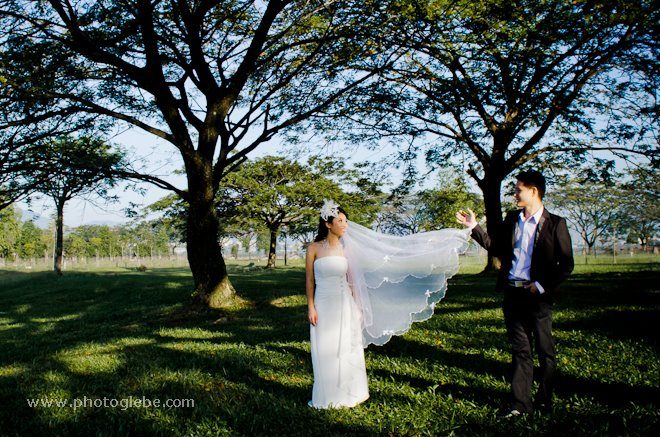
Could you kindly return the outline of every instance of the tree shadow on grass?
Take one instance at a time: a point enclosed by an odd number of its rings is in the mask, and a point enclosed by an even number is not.
[[[660,273],[656,271],[638,271],[636,272],[620,272],[586,273],[573,274],[561,287],[558,304],[578,310],[584,306],[597,307],[623,305],[660,305],[660,297],[657,292]]]
[[[565,397],[569,397],[575,395],[585,396],[594,398],[598,402],[616,408],[627,406],[630,403],[660,405],[660,391],[657,387],[637,386],[632,386],[627,384],[596,381],[590,379],[580,378],[558,372],[556,380],[556,392]]]
[[[254,358],[261,353],[297,354],[292,358],[302,365],[306,379],[311,373],[311,361],[308,354],[295,347],[274,345],[264,348],[263,344],[309,341],[309,329],[304,306],[277,307],[270,304],[271,299],[297,294],[285,282],[263,294],[257,286],[274,282],[249,278],[254,306],[231,311],[207,311],[186,313],[182,302],[188,295],[190,279],[175,269],[171,274],[161,269],[147,276],[138,272],[117,274],[82,273],[68,276],[64,281],[52,281],[50,274],[31,276],[31,281],[19,282],[9,292],[0,294],[8,310],[3,315],[9,328],[0,332],[0,338],[5,346],[0,354],[0,366],[11,365],[24,369],[12,377],[0,378],[0,391],[4,405],[11,405],[15,413],[2,413],[1,420],[11,426],[2,429],[18,432],[36,430],[66,432],[80,429],[81,422],[87,431],[94,432],[115,424],[128,431],[166,433],[174,422],[184,432],[203,422],[219,432],[232,430],[244,433],[297,430],[301,432],[366,433],[374,431],[362,426],[328,419],[325,412],[309,409],[306,404],[311,392],[311,384],[283,384],[263,374],[288,375],[282,369]],[[126,387],[143,372],[159,373],[165,370],[174,374],[158,388],[152,390],[138,386],[129,394],[157,398],[193,397],[203,402],[193,411],[178,410],[150,414],[140,410],[91,410],[76,419],[59,418],[26,406],[26,398],[63,393],[71,397],[95,397],[121,398],[127,396]],[[122,364],[112,371],[80,374],[54,358],[60,352],[67,354],[81,345],[83,353],[89,345],[107,345],[120,344],[117,353]],[[204,372],[219,383],[209,391],[182,383],[177,375],[188,371]],[[210,355],[204,347],[197,353],[172,349],[170,342],[191,345],[209,343],[224,346],[217,354]],[[185,328],[172,338],[160,327]],[[220,336],[194,338],[198,328]],[[141,345],[129,345],[133,339],[149,343]],[[50,383],[45,382],[54,375],[63,380]],[[185,329],[193,329],[191,338],[187,338]]]
[[[564,330],[568,331],[575,330],[594,332],[598,332],[610,338],[616,339],[633,340],[640,340],[645,341],[656,347],[660,344],[660,332],[657,328],[657,322],[660,318],[660,309],[612,309],[584,315],[577,319],[563,321],[561,320],[555,321],[554,326],[555,330]]]
[[[267,361],[279,354],[289,355],[307,379],[311,373],[311,361],[306,350],[287,343],[303,344],[309,340],[309,326],[304,305],[273,305],[275,299],[293,297],[304,302],[304,272],[300,269],[234,273],[231,280],[250,306],[236,310],[185,312],[192,283],[185,269],[159,269],[143,273],[75,273],[58,280],[49,273],[22,274],[0,291],[5,329],[0,331],[0,367],[11,364],[28,369],[14,377],[0,377],[0,391],[4,405],[12,406],[1,415],[2,421],[11,425],[8,429],[29,431],[31,424],[39,423],[42,430],[51,431],[49,423],[59,423],[63,430],[75,430],[82,425],[90,432],[116,426],[135,432],[167,433],[171,422],[185,433],[198,424],[208,424],[210,430],[261,433],[288,429],[291,423],[311,432],[360,433],[374,432],[370,428],[334,420],[324,412],[310,411],[304,406],[312,388],[310,383],[285,383],[272,379],[267,375],[287,373],[280,365]],[[79,421],[58,421],[25,406],[25,398],[39,393],[48,372],[66,375],[62,383],[52,383],[80,397],[86,393],[119,397],[128,393],[140,393],[154,397],[193,397],[202,403],[192,411],[165,412],[162,418],[141,411],[94,410]],[[460,368],[472,373],[500,378],[508,372],[508,364],[476,354],[444,349],[397,336],[383,348],[370,348],[368,353],[394,358],[407,357]],[[120,354],[124,361],[113,372],[82,374],[51,358],[54,354],[88,343],[105,344],[132,338],[149,340],[148,344],[122,346]],[[652,402],[657,393],[654,389],[607,383],[560,375],[557,391],[563,396],[589,396],[605,404],[618,406],[630,402]],[[490,291],[490,280],[457,278],[447,295],[447,314],[465,313],[499,307],[499,296]],[[630,305],[645,301],[657,305],[657,298],[649,297],[650,286],[644,281],[639,293],[624,300],[616,288],[598,292],[597,286],[579,278],[576,284],[567,283],[563,309],[579,309],[585,305],[604,306],[599,300],[610,299]],[[504,336],[441,319],[441,313],[425,325],[427,330],[439,329],[468,338],[471,348],[503,348]],[[498,391],[449,383],[435,389],[455,397],[490,406],[497,403]],[[394,378],[421,390],[434,385],[432,381],[383,369],[372,369],[375,378]],[[159,389],[130,385],[150,373],[168,372],[172,375]],[[198,351],[178,350],[171,344],[179,341],[192,346],[200,344],[231,346],[231,351],[211,355],[202,348]],[[608,330],[604,319],[568,321],[559,329],[576,329],[576,323],[589,332]],[[215,381],[210,388],[185,382],[176,373],[201,372]],[[193,330],[188,337],[185,329],[200,330],[214,334],[209,338],[195,338]],[[172,338],[161,327],[184,328]],[[478,323],[490,327],[502,322],[491,317]],[[649,335],[634,328],[629,335]]]
[[[508,365],[499,361],[488,359],[477,353],[473,354],[455,352],[400,337],[394,337],[392,340],[383,346],[378,347],[370,346],[368,349],[371,354],[388,356],[389,357],[406,357],[414,359],[422,359],[429,362],[451,367],[456,367],[471,373],[489,375],[493,377],[498,378],[508,370]]]
[[[480,387],[471,387],[456,383],[449,383],[431,380],[430,379],[394,372],[384,369],[367,369],[369,376],[379,378],[399,384],[406,384],[415,389],[421,391],[432,391],[437,395],[450,396],[456,399],[466,400],[474,403],[492,408],[497,408],[501,406],[504,393],[497,390]]]
[[[230,274],[230,278],[239,295],[244,299],[258,305],[265,304],[273,300],[278,298],[305,294],[305,273],[303,269],[286,268],[281,269],[266,269],[257,271],[237,272]]]
[[[445,350],[441,348],[397,337],[382,347],[369,348],[370,353],[378,355],[385,355],[389,357],[407,357],[458,368],[471,373],[486,375],[498,379],[504,376],[510,381],[510,364],[484,357],[480,354],[470,354]],[[656,387],[635,386],[621,383],[612,383],[596,381],[564,374],[558,369],[556,380],[557,393],[564,397],[575,395],[592,397],[598,402],[613,407],[621,407],[631,403],[660,404],[660,390]],[[448,388],[450,394],[455,393],[459,398],[461,392],[470,400],[488,405],[497,404],[498,392],[479,388],[467,388],[460,385]],[[375,368],[374,373],[387,377],[401,378],[416,388],[428,388],[433,382],[420,378],[391,374]],[[534,370],[535,380],[539,379],[539,368],[535,366]],[[503,401],[502,393],[499,393],[501,403]]]
[[[291,277],[302,277],[297,271],[265,272],[265,279],[253,274],[236,281],[254,305],[236,310],[214,310],[192,311],[187,305],[191,283],[189,276],[182,274],[182,269],[159,269],[146,275],[142,273],[75,273],[59,279],[46,272],[26,275],[24,281],[18,281],[4,291],[0,291],[5,329],[0,332],[0,339],[6,347],[0,354],[0,362],[12,362],[23,357],[27,359],[36,352],[42,353],[55,352],[64,344],[68,347],[87,342],[103,341],[128,335],[140,335],[155,328],[171,326],[196,328],[201,327],[213,332],[222,331],[230,334],[233,340],[253,344],[265,341],[304,341],[309,339],[309,327],[304,306],[275,306],[270,303],[273,299],[296,295],[298,290],[288,285]],[[53,338],[60,338],[59,342],[53,342]],[[272,282],[279,285],[271,287]]]
[[[82,426],[86,432],[104,430],[111,423],[120,423],[124,431],[169,434],[173,426],[181,433],[194,429],[197,423],[204,422],[220,427],[217,431],[232,431],[244,433],[292,432],[301,433],[312,430],[342,433],[354,432],[365,433],[370,429],[358,425],[327,422],[323,413],[305,407],[310,392],[307,387],[287,385],[265,377],[261,373],[281,370],[250,350],[228,350],[219,355],[171,349],[165,340],[151,344],[124,347],[121,352],[125,360],[115,371],[86,374],[73,371],[61,361],[47,362],[39,372],[64,375],[57,383],[43,383],[47,387],[41,387],[37,381],[24,389],[14,390],[14,400],[46,396],[55,389],[71,398],[125,399],[129,396],[164,402],[168,399],[194,399],[195,408],[162,409],[156,414],[137,408],[122,410],[115,408],[83,408],[84,417],[57,419],[57,412],[39,411],[29,408],[25,402],[15,402],[13,416],[16,420],[9,418],[9,423],[16,432],[37,430],[65,432],[80,431]],[[190,381],[184,377],[187,372],[204,375],[201,380]],[[132,386],[131,381],[145,381],[138,385]]]

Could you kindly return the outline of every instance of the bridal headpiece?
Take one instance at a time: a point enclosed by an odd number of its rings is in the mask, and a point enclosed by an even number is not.
[[[320,210],[320,215],[323,220],[328,221],[329,217],[337,217],[339,214],[339,210],[338,212],[339,205],[335,202],[331,200],[325,199],[322,207]]]

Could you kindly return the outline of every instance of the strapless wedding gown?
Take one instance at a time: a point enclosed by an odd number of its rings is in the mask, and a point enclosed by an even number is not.
[[[315,290],[314,303],[318,316],[318,320],[316,326],[310,324],[310,340],[314,379],[311,406],[318,408],[352,407],[364,401],[369,397],[361,327],[361,315],[349,288],[346,276],[348,265],[345,257],[334,255],[319,258],[314,261]]]

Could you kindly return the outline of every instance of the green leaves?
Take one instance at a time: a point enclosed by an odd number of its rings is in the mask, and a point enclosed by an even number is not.
[[[31,221],[25,221],[21,226],[20,232],[16,241],[15,249],[17,254],[20,258],[27,259],[38,257],[43,257],[46,249],[46,245],[42,231]]]
[[[0,209],[0,257],[6,259],[13,259],[16,252],[16,245],[20,232],[20,218],[13,206],[9,206],[8,208]]]
[[[34,172],[28,177],[41,182],[38,186],[37,190],[55,199],[62,199],[66,201],[75,196],[93,194],[107,197],[107,189],[117,183],[113,173],[120,170],[125,166],[123,152],[114,149],[99,138],[81,137],[61,137],[35,146],[27,150],[25,158],[35,163]]]
[[[455,214],[458,210],[469,208],[473,210],[478,217],[482,215],[484,210],[482,198],[470,191],[462,175],[456,175],[446,172],[441,174],[436,188],[422,190],[402,197],[395,198],[391,205],[384,207],[380,215],[379,226],[387,232],[398,234],[406,234],[446,228],[455,228],[459,226],[456,222]]]
[[[289,234],[295,235],[312,232],[317,228],[319,211],[324,199],[332,199],[339,203],[349,214],[350,219],[361,222],[369,221],[374,215],[377,209],[375,199],[361,193],[360,187],[373,189],[353,171],[345,169],[343,163],[329,159],[311,158],[306,165],[279,157],[268,156],[243,164],[239,170],[228,175],[224,181],[223,189],[218,197],[218,207],[220,211],[231,210],[231,214],[223,213],[224,219],[232,223],[234,228],[243,232],[253,229],[267,229],[277,232],[285,225]]]

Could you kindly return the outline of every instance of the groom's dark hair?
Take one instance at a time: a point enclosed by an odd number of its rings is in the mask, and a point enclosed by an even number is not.
[[[539,198],[543,199],[546,189],[546,182],[544,177],[541,172],[534,170],[530,170],[519,173],[515,178],[525,186],[529,188],[533,187],[537,188],[539,194]]]

